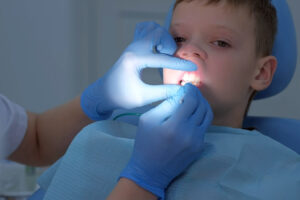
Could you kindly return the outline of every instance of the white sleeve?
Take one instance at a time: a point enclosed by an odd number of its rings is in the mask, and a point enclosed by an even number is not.
[[[26,132],[27,126],[27,115],[25,109],[18,105],[12,102],[8,99],[2,95],[0,93],[0,160],[7,158],[10,154],[14,152],[20,144],[23,139]]]

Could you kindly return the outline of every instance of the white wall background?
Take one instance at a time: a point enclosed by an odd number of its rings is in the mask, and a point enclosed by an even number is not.
[[[87,48],[83,43],[85,39],[84,20],[84,14],[85,8],[81,6],[80,1],[70,0],[0,0],[0,93],[3,93],[16,102],[33,111],[40,111],[66,101],[79,93],[87,83],[88,75],[88,67],[84,63]]]
[[[101,76],[113,65],[124,49],[132,40],[135,24],[140,21],[153,20],[162,23],[167,10],[172,0],[83,0],[0,0],[0,92],[31,111],[39,112],[65,102],[80,94],[87,85]],[[288,88],[280,94],[271,98],[254,102],[249,114],[259,115],[278,116],[300,119],[300,68],[299,63],[294,78]],[[297,9],[300,5],[300,0],[287,0],[290,5],[295,21],[298,40],[298,47],[300,47],[300,14]],[[159,82],[159,74],[155,71],[148,70],[146,79],[151,82]]]

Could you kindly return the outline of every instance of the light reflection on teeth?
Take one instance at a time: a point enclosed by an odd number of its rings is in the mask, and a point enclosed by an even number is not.
[[[190,83],[198,87],[200,85],[200,81],[198,82],[189,82],[191,81],[187,82],[182,80],[180,83],[181,86],[183,86],[188,83]]]
[[[184,74],[183,79],[180,81],[180,85],[183,86],[188,83],[190,83],[198,87],[199,86],[200,86],[201,81],[199,77],[195,77],[197,76],[194,74]]]

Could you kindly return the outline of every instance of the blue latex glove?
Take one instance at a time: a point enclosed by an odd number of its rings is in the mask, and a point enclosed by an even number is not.
[[[162,199],[164,198],[164,191],[170,182],[183,171],[195,160],[199,157],[204,146],[204,137],[206,130],[211,123],[213,116],[210,106],[196,87],[188,83],[180,89],[176,95],[166,100],[162,104],[142,115],[139,123],[133,152],[130,161],[119,177],[125,177],[132,180],[140,186],[151,192]]]
[[[161,26],[153,22],[145,22],[137,25],[133,43],[129,45],[114,66],[101,78],[87,88],[83,93],[81,97],[81,106],[85,113],[93,120],[99,120],[108,118],[114,109],[130,109],[146,105],[153,102],[165,99],[175,94],[180,87],[177,85],[151,85],[145,84],[140,78],[141,72],[145,67],[160,68],[166,67],[167,68],[188,71],[192,71],[197,69],[197,67],[194,63],[171,56],[176,51],[177,47],[171,35]]]

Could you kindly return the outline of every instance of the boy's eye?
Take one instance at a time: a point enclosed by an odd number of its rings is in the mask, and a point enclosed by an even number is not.
[[[186,39],[182,37],[174,37],[175,42],[177,43],[181,43],[186,41]]]
[[[227,48],[225,47],[230,47],[230,43],[229,45],[227,42],[220,40],[216,40],[218,41],[213,42],[213,44],[219,46],[217,47]]]

